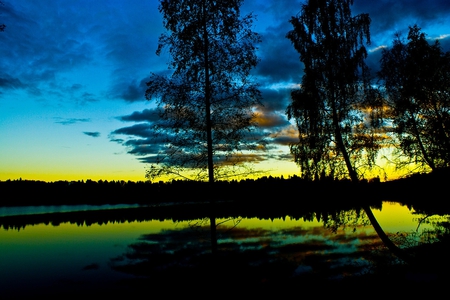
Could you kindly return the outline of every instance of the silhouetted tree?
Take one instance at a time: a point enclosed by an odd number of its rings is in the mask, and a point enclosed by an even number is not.
[[[370,35],[369,31],[370,19],[368,14],[351,15],[352,0],[315,0],[303,5],[300,14],[290,20],[294,28],[286,35],[300,55],[300,59],[304,66],[304,73],[300,88],[291,93],[291,103],[287,109],[287,117],[295,119],[299,134],[299,142],[290,146],[290,150],[301,169],[303,178],[314,179],[319,177],[348,178],[356,182],[359,176],[358,168],[372,167],[375,162],[377,152],[385,140],[380,119],[383,103],[382,99],[377,91],[371,87],[368,68],[365,63],[367,53],[364,43],[370,43]]]
[[[292,101],[287,110],[288,117],[295,119],[299,132],[299,143],[291,146],[291,151],[300,167],[305,178],[314,178],[320,176],[349,177],[355,186],[359,179],[358,166],[365,160],[370,168],[375,162],[377,152],[383,145],[386,139],[383,129],[383,115],[384,101],[379,92],[371,87],[368,68],[365,63],[367,52],[363,42],[370,43],[369,14],[351,15],[352,0],[311,0],[302,6],[301,14],[290,19],[294,29],[287,35],[300,55],[300,59],[304,65],[304,74],[300,89],[293,91],[291,95]],[[368,204],[361,205],[368,218],[383,242],[399,257],[404,257],[403,252],[391,242],[379,225]]]
[[[159,9],[163,16],[163,23],[168,32],[160,36],[157,52],[159,56],[164,48],[168,48],[172,61],[168,64],[173,74],[169,77],[153,74],[147,84],[146,98],[156,100],[160,110],[160,121],[153,128],[153,134],[165,142],[165,149],[155,156],[155,161],[145,175],[150,179],[163,175],[183,176],[190,173],[190,179],[214,181],[223,169],[229,175],[235,166],[240,165],[237,153],[256,148],[256,144],[246,139],[248,132],[255,127],[252,108],[259,103],[260,93],[256,85],[250,80],[249,73],[258,61],[254,44],[260,41],[259,35],[250,29],[254,18],[251,14],[241,17],[240,10],[243,0],[219,1],[196,0],[182,1],[161,0]]]
[[[393,127],[393,132],[396,138],[396,145],[401,155],[406,160],[397,160],[398,163],[406,162],[407,165],[413,163],[424,169],[430,168],[432,170],[443,167],[449,167],[450,161],[450,52],[444,53],[437,39],[434,44],[429,44],[424,33],[423,34],[417,25],[410,28],[406,44],[398,34],[394,40],[392,48],[383,50],[379,75],[383,82],[390,110]]]

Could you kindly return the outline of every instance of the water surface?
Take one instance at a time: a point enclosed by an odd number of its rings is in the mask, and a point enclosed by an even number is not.
[[[141,270],[127,267],[150,257],[143,257],[141,252],[150,247],[154,253],[183,253],[188,249],[194,249],[194,253],[190,252],[176,258],[188,261],[201,252],[208,252],[210,245],[209,219],[182,221],[160,220],[109,222],[105,224],[86,224],[62,223],[56,226],[49,224],[36,224],[17,229],[0,228],[0,289],[4,295],[46,294],[52,291],[74,291],[119,288],[123,279],[130,279],[149,275],[142,274]],[[372,227],[364,217],[350,211],[344,212],[337,218],[350,220],[344,224],[333,220],[324,221],[312,215],[299,219],[289,217],[272,219],[237,217],[217,220],[217,239],[220,249],[232,252],[252,253],[262,259],[271,256],[284,259],[295,266],[289,276],[313,273],[324,268],[320,256],[327,260],[326,270],[336,269],[328,274],[329,280],[338,280],[346,275],[338,268],[355,264],[355,272],[364,272],[370,269],[369,262],[362,257],[366,252],[382,247],[382,243]],[[384,202],[381,209],[373,209],[374,214],[385,232],[389,235],[410,234],[430,229],[430,224],[418,224],[422,216],[398,203]],[[154,265],[159,268],[168,266]]]

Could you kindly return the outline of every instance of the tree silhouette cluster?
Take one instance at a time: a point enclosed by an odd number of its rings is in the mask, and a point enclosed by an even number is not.
[[[323,202],[338,203],[337,198],[333,195],[331,187],[345,189],[350,188],[350,182],[346,180],[339,181],[326,179],[315,182],[309,182],[296,176],[287,179],[269,176],[256,179],[251,179],[224,181],[217,181],[213,187],[206,182],[198,181],[174,180],[169,182],[131,181],[94,181],[90,180],[82,181],[60,181],[52,182],[21,180],[9,180],[0,182],[0,189],[3,195],[8,195],[0,200],[0,206],[51,205],[64,205],[87,204],[93,205],[112,204],[160,204],[203,203],[210,202],[212,196],[217,202],[234,202],[243,204],[248,203],[252,205],[278,205],[289,201],[285,197],[275,200],[277,196],[291,190],[298,190],[302,196],[297,197],[305,206],[314,198],[316,203]],[[361,184],[361,187],[372,186],[376,188],[377,182],[370,184]]]
[[[351,15],[352,0],[314,0],[302,4],[300,13],[290,20],[293,28],[286,36],[300,55],[304,70],[300,88],[292,91],[291,102],[286,111],[288,118],[294,120],[298,130],[298,142],[290,145],[290,150],[300,169],[302,178],[313,180],[328,177],[340,179],[347,178],[356,182],[378,167],[381,149],[389,152],[385,157],[397,167],[417,167],[420,172],[450,167],[450,93],[448,85],[450,78],[450,53],[444,53],[438,41],[431,45],[417,25],[411,26],[407,43],[397,36],[391,48],[383,49],[379,73],[373,75],[365,62],[368,56],[366,46],[370,44],[370,14]],[[146,98],[157,102],[160,119],[151,129],[155,141],[164,145],[150,161],[154,162],[147,172],[147,177],[153,179],[161,175],[178,176],[193,175],[194,179],[214,182],[215,178],[235,172],[233,167],[241,166],[244,160],[235,160],[248,150],[265,149],[263,140],[251,140],[246,132],[256,128],[254,109],[259,105],[260,94],[255,83],[250,79],[250,71],[258,62],[255,44],[260,42],[260,36],[251,30],[254,15],[240,16],[242,0],[225,2],[197,1],[161,1],[159,7],[167,33],[161,34],[157,55],[166,47],[172,59],[169,66],[173,74],[169,77],[153,74],[147,84]]]
[[[374,78],[365,63],[368,53],[366,47],[370,42],[369,26],[371,21],[368,14],[352,15],[350,10],[353,0],[318,0],[305,3],[299,15],[291,19],[293,29],[286,35],[300,55],[300,59],[304,66],[304,73],[300,88],[291,93],[292,102],[287,109],[288,118],[295,120],[299,133],[299,142],[291,145],[291,152],[300,168],[303,178],[315,179],[321,176],[348,178],[355,182],[362,178],[377,165],[380,149],[390,150],[389,159],[399,168],[412,166],[420,171],[426,171],[449,167],[450,159],[450,52],[443,52],[438,40],[431,46],[417,25],[410,27],[407,43],[397,36],[394,41],[394,47],[382,50],[381,69]]]

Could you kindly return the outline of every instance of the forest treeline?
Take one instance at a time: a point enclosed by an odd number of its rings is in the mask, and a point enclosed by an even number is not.
[[[357,185],[347,179],[339,180],[328,178],[312,181],[305,180],[298,176],[293,176],[288,178],[267,176],[256,179],[249,179],[226,181],[218,181],[211,187],[208,182],[196,181],[174,180],[169,182],[133,181],[111,181],[103,180],[95,181],[91,180],[46,182],[42,181],[22,180],[9,180],[0,182],[0,190],[2,194],[0,206],[61,205],[67,205],[86,204],[90,205],[113,204],[136,204],[147,205],[158,204],[209,203],[213,197],[215,202],[233,202],[239,205],[269,205],[273,207],[291,205],[330,207],[354,203],[359,205],[381,200],[400,201],[404,203],[420,203],[425,202],[430,205],[446,203],[440,195],[444,192],[450,175],[450,169],[442,169],[429,173],[419,173],[400,179],[384,182],[380,182],[377,178],[370,180],[361,180]]]

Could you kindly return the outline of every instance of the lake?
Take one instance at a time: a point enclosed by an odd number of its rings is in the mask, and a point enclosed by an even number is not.
[[[211,234],[209,218],[186,220],[175,220],[168,218],[147,220],[136,218],[106,221],[104,217],[97,223],[90,217],[89,221],[64,221],[63,217],[55,221],[45,221],[45,216],[50,216],[59,210],[54,207],[40,208],[34,212],[29,206],[21,211],[16,208],[1,208],[0,213],[0,283],[1,299],[55,294],[85,293],[106,290],[126,291],[135,282],[151,278],[156,288],[160,279],[175,277],[179,274],[196,274],[191,266],[204,263],[202,256],[211,252]],[[375,254],[387,250],[363,212],[347,210],[329,214],[309,213],[300,218],[287,215],[283,218],[257,217],[216,218],[217,230],[216,235],[220,265],[250,266],[235,277],[246,276],[259,283],[270,282],[294,277],[319,276],[322,280],[338,281],[345,277],[370,273],[373,268],[371,260]],[[437,218],[448,218],[448,216],[425,216],[399,203],[393,202],[382,202],[381,208],[372,208],[373,213],[385,233],[402,246],[420,242],[426,232],[432,230]],[[106,207],[73,207],[77,212],[102,209]],[[20,220],[20,225],[12,225],[20,214],[26,214],[21,220],[35,220],[28,224]],[[59,212],[70,213],[71,207],[64,207]],[[107,207],[111,210],[127,207]],[[273,265],[267,269],[268,261]]]

